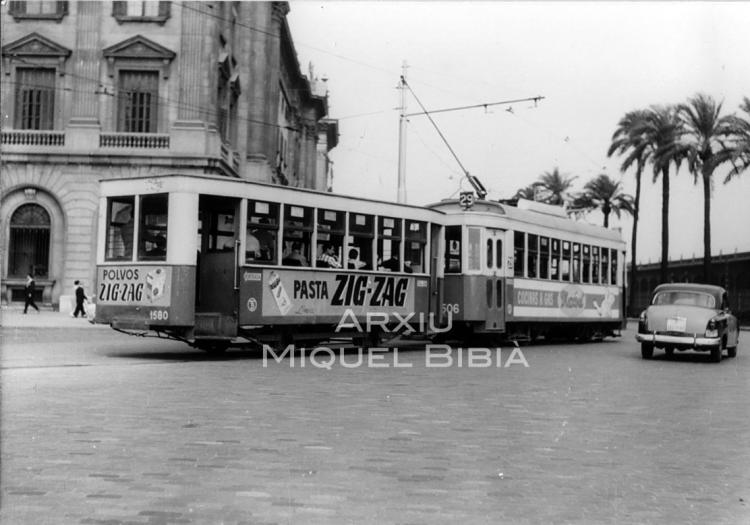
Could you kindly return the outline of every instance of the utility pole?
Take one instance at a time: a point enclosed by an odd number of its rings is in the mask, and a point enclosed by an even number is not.
[[[405,171],[406,167],[406,125],[407,121],[406,112],[406,77],[408,65],[405,59],[402,65],[402,73],[398,89],[401,91],[401,97],[399,128],[399,143],[398,166],[398,188],[397,203],[406,203]]]

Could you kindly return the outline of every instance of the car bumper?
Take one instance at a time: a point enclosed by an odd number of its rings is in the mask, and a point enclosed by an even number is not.
[[[639,333],[635,335],[638,342],[645,343],[651,343],[657,345],[668,345],[698,348],[709,348],[719,345],[722,340],[718,337],[714,338],[702,337],[695,335],[686,335],[682,336],[647,333]]]

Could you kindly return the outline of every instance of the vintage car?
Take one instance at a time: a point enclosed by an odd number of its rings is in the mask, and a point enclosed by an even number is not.
[[[739,334],[738,320],[730,311],[727,291],[720,286],[684,283],[661,284],[655,288],[649,307],[641,313],[636,338],[641,344],[641,354],[644,359],[649,359],[653,356],[654,348],[663,348],[669,356],[676,350],[681,351],[687,350],[708,351],[713,362],[720,362],[725,348],[729,357],[736,357]]]

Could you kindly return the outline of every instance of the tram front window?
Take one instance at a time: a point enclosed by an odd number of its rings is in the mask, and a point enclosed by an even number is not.
[[[149,195],[141,197],[140,212],[138,254],[139,259],[148,260],[166,260],[167,236],[168,194],[159,194],[157,195]]]
[[[279,204],[260,201],[248,201],[248,210],[245,258],[247,263],[276,264],[278,260],[277,253],[277,245],[279,222],[278,218],[279,210]]]
[[[461,226],[447,226],[445,229],[445,273],[461,273]]]
[[[284,230],[282,264],[286,266],[295,266],[310,267],[310,256],[311,240],[313,228],[313,208],[290,205],[284,205]]]
[[[128,261],[132,260],[133,254],[134,218],[135,197],[131,196],[125,197],[112,197],[108,198],[107,209],[107,232],[105,254],[106,260],[124,260]]]

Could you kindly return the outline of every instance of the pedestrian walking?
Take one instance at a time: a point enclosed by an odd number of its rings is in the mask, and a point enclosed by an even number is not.
[[[84,308],[84,303],[89,301],[85,293],[83,286],[78,279],[74,282],[75,286],[75,291],[76,307],[73,313],[73,317],[77,318],[79,313],[84,319],[86,316],[86,312]]]
[[[25,287],[25,299],[24,314],[27,314],[28,308],[30,305],[39,313],[39,309],[35,303],[34,299],[35,291],[35,282],[33,276],[29,273],[27,275],[27,279]]]

